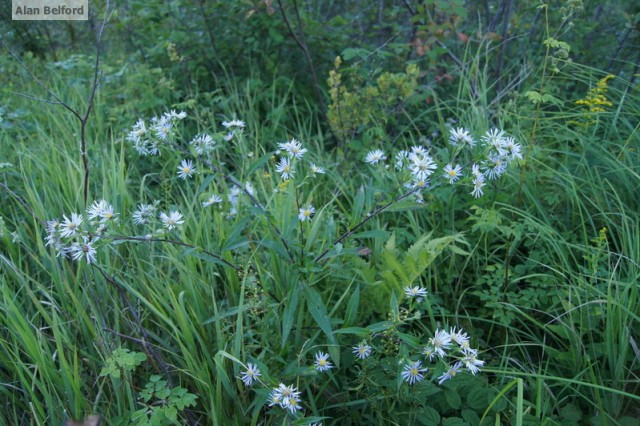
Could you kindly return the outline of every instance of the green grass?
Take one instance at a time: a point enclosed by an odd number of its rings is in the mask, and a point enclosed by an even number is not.
[[[141,396],[153,375],[160,375],[173,390],[181,388],[198,397],[194,405],[178,409],[179,424],[284,424],[303,417],[268,405],[270,389],[282,383],[298,387],[307,420],[334,424],[379,424],[406,421],[439,424],[523,424],[638,424],[640,295],[640,212],[637,187],[640,182],[637,117],[640,112],[639,89],[620,78],[610,81],[611,108],[586,125],[585,111],[566,98],[561,106],[531,103],[524,95],[493,103],[494,84],[484,64],[493,53],[480,43],[476,52],[468,51],[454,98],[439,95],[396,135],[410,134],[382,147],[388,155],[420,139],[418,121],[430,118],[442,132],[449,116],[479,133],[499,124],[524,144],[525,157],[500,180],[487,185],[485,197],[473,201],[468,188],[435,185],[425,195],[425,204],[402,201],[381,212],[334,247],[334,242],[404,190],[385,170],[365,165],[357,146],[333,150],[331,136],[316,107],[307,99],[297,97],[292,82],[283,78],[236,80],[231,73],[217,81],[217,92],[194,92],[177,105],[168,94],[163,108],[151,97],[119,103],[108,85],[98,95],[89,127],[90,200],[107,199],[120,215],[112,237],[99,251],[94,266],[60,257],[45,242],[45,221],[85,210],[77,122],[62,108],[3,93],[4,100],[16,111],[30,111],[31,119],[0,128],[0,158],[14,166],[0,168],[3,229],[0,238],[0,393],[0,424],[56,424],[98,413],[110,424],[128,424],[134,412],[143,408]],[[124,139],[135,120],[173,108],[185,108],[190,117],[180,129],[183,146],[198,132],[222,133],[221,121],[236,117],[248,122],[244,134],[220,145],[212,160],[218,170],[198,161],[199,174],[186,182],[176,177],[176,165],[186,156],[178,150],[165,150],[160,157],[139,157]],[[464,327],[485,364],[478,376],[463,373],[441,386],[436,384],[442,366],[429,365],[428,379],[410,388],[399,376],[405,361],[418,359],[422,347],[437,328]],[[156,230],[133,225],[131,215],[139,203],[160,202],[159,211],[181,210],[186,223],[176,231],[144,242],[144,236]],[[297,138],[309,149],[294,181],[284,187],[275,169],[277,143]],[[234,180],[253,183],[258,206],[245,197],[237,217],[226,217],[226,209],[200,207],[210,193],[229,194]],[[556,75],[545,75],[545,86],[561,85],[566,79],[587,89],[605,74],[576,64]],[[119,347],[146,354],[147,360],[117,376],[99,374]],[[82,106],[88,92],[82,81],[66,89],[70,76],[62,71],[47,84],[71,104]],[[243,385],[239,377],[249,362],[257,364],[263,375],[253,389]],[[335,369],[320,376],[312,367],[317,351],[328,352]],[[430,291],[425,305],[404,298],[403,286],[420,286]],[[375,347],[375,355],[361,363],[350,349],[365,339]],[[142,66],[124,78],[124,93],[133,93],[148,69]],[[317,211],[310,224],[297,221],[298,208],[312,202]],[[328,170],[314,180],[303,181],[308,159]],[[28,93],[35,88],[18,68],[11,84]],[[447,155],[446,134],[433,139],[433,154]],[[540,75],[525,76],[520,94],[541,84]]]

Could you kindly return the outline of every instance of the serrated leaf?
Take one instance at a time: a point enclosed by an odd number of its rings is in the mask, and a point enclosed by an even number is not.
[[[466,422],[462,419],[458,417],[450,417],[442,420],[442,426],[469,426],[469,423]]]
[[[459,410],[462,404],[462,401],[460,396],[458,392],[455,390],[449,388],[445,388],[444,392],[445,398],[449,407],[455,410]]]
[[[418,415],[416,416],[416,420],[421,424],[427,426],[436,426],[440,424],[440,416],[438,412],[432,407],[426,406],[420,410]]]
[[[474,387],[467,396],[467,405],[471,408],[477,411],[484,411],[488,407],[489,403],[487,396],[487,392],[485,388],[481,387]]]
[[[480,422],[480,416],[475,411],[468,409],[463,409],[461,413],[463,419],[468,423],[472,425],[478,425]]]
[[[370,53],[370,51],[366,49],[360,48],[347,48],[343,50],[341,55],[344,60],[348,61],[356,57],[360,58],[364,58],[368,56]]]

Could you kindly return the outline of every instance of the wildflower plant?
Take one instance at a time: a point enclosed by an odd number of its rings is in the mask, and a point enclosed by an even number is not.
[[[372,150],[363,159],[382,185],[389,185],[390,199],[364,215],[361,205],[348,229],[339,235],[330,215],[332,208],[317,190],[331,169],[317,163],[306,144],[295,138],[276,143],[250,166],[222,161],[217,150],[223,144],[239,146],[239,157],[246,158],[244,122],[237,119],[222,122],[222,131],[210,134],[199,132],[192,139],[181,133],[179,123],[187,117],[185,112],[169,111],[147,122],[138,119],[126,137],[134,151],[143,156],[164,156],[174,163],[172,185],[178,185],[194,199],[187,203],[141,202],[129,213],[118,212],[105,200],[96,201],[82,213],[72,213],[47,224],[47,245],[54,248],[57,255],[92,264],[98,263],[105,246],[122,241],[162,242],[187,248],[242,276],[242,297],[249,299],[246,317],[262,323],[261,314],[283,304],[282,319],[271,316],[262,333],[269,337],[272,327],[280,331],[280,342],[269,345],[286,347],[296,316],[307,312],[328,340],[326,349],[315,351],[310,360],[304,347],[295,359],[296,367],[270,364],[259,351],[248,350],[248,356],[269,367],[269,372],[261,371],[255,363],[243,363],[233,357],[243,368],[235,375],[245,392],[269,396],[262,402],[275,415],[302,419],[317,405],[306,403],[325,377],[348,382],[347,387],[356,389],[360,380],[396,382],[400,386],[442,385],[460,375],[477,375],[484,365],[483,352],[471,347],[471,338],[459,327],[439,328],[428,332],[425,327],[415,328],[424,314],[433,317],[434,306],[430,292],[415,281],[430,262],[421,263],[414,278],[403,281],[404,303],[399,307],[397,299],[403,292],[390,293],[392,308],[387,323],[357,327],[357,340],[350,340],[348,326],[343,338],[334,333],[329,311],[319,291],[314,288],[314,274],[328,269],[341,254],[343,244],[368,222],[395,204],[412,196],[417,206],[425,203],[427,193],[439,187],[461,186],[472,200],[484,196],[484,186],[501,178],[510,163],[522,158],[522,146],[502,130],[496,129],[477,135],[463,127],[451,128],[441,147],[416,145],[389,154],[381,148]],[[190,239],[189,224],[201,223],[201,216],[232,229],[237,238],[215,247],[202,246]],[[241,248],[261,241],[278,255],[271,260],[275,281],[271,282],[261,263],[265,261],[256,247],[250,255]],[[345,357],[355,369],[355,375],[344,371]],[[380,386],[380,394],[390,391],[389,384]],[[253,217],[256,222],[255,228],[248,228]],[[422,238],[417,244],[427,244],[428,239]],[[287,354],[280,358],[286,363]]]

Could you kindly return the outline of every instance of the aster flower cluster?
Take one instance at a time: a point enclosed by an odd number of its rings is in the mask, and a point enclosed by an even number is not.
[[[139,119],[127,136],[127,140],[131,142],[135,150],[142,155],[160,155],[160,149],[163,145],[171,147],[171,143],[176,145],[175,137],[177,133],[175,129],[178,120],[182,120],[188,115],[184,112],[171,111],[151,119],[148,126],[143,119]],[[212,135],[205,133],[198,134],[188,143],[192,154],[196,157],[211,161],[211,155],[218,146],[218,141],[230,141],[244,130],[246,122],[236,119],[221,122],[226,131]],[[232,186],[226,195],[214,193],[208,194],[205,200],[201,202],[203,208],[215,205],[222,206],[226,199],[228,203],[227,217],[231,218],[237,215],[240,203],[240,196],[244,191],[240,188]],[[183,159],[177,167],[176,177],[185,180],[193,178],[199,168],[192,159]],[[171,230],[182,224],[181,217],[178,212],[167,212],[161,214],[160,219],[162,224],[167,230]],[[150,212],[151,205],[141,205],[134,215],[135,224],[148,224],[153,216]],[[247,181],[244,185],[245,192],[253,195],[253,186]],[[321,168],[317,168],[315,173],[325,173]]]
[[[478,373],[484,364],[483,360],[478,359],[478,350],[470,347],[470,339],[467,333],[454,327],[448,331],[437,329],[433,336],[428,339],[428,343],[423,347],[422,352],[424,359],[414,361],[410,359],[403,364],[401,376],[404,381],[412,385],[425,379],[430,368],[424,362],[440,362],[441,366],[431,369],[444,372],[436,379],[440,385],[456,376],[460,371],[466,371],[474,375]],[[362,361],[368,359],[374,352],[374,348],[364,340],[351,349],[355,357]]]
[[[104,200],[99,200],[90,205],[84,214],[72,213],[68,216],[64,215],[62,220],[51,220],[46,223],[47,234],[45,238],[46,246],[54,247],[57,257],[70,258],[77,261],[84,260],[89,264],[96,262],[97,247],[101,242],[101,237],[118,222],[118,214],[114,212],[113,206]]]
[[[481,136],[479,144],[468,130],[462,127],[450,127],[450,133],[448,141],[453,150],[449,161],[436,161],[432,156],[429,150],[422,146],[414,146],[407,150],[401,150],[394,155],[394,166],[406,188],[413,189],[417,202],[423,202],[422,190],[432,185],[437,178],[450,184],[454,184],[459,182],[471,183],[472,190],[469,194],[476,198],[482,196],[486,181],[498,179],[506,170],[508,164],[515,159],[522,159],[522,148],[513,137],[506,135],[503,130],[491,129]],[[369,152],[366,156],[364,161],[372,165],[379,165],[389,167],[383,163],[387,160],[387,156],[380,148]]]
[[[276,167],[276,171],[284,182],[279,187],[284,188],[289,181],[294,180],[296,171],[296,165],[298,161],[302,159],[308,150],[302,146],[300,142],[295,139],[290,140],[290,141],[278,144],[278,151],[275,153],[281,155]],[[316,209],[310,204],[299,208],[298,219],[302,222],[311,221]],[[321,174],[325,174],[325,169],[313,163],[309,166],[307,178],[314,178]]]
[[[446,368],[444,373],[438,377],[438,383],[441,384],[452,378],[463,369],[474,375],[480,371],[480,367],[484,365],[484,361],[478,359],[478,350],[470,347],[470,338],[467,333],[460,329],[453,327],[449,331],[438,329],[435,332],[433,337],[429,338],[428,344],[423,347],[422,354],[429,362],[439,361],[445,364]]]
[[[235,136],[243,131],[245,127],[245,122],[241,120],[236,119],[228,121],[222,121],[222,125],[227,131],[223,139],[227,142],[231,141]]]
[[[300,395],[301,393],[297,388],[292,385],[287,385],[281,383],[276,387],[272,388],[270,393],[268,406],[272,407],[277,406],[288,411],[292,414],[302,410]],[[241,372],[239,378],[245,386],[250,387],[259,382],[263,381],[259,378],[263,375],[255,363],[247,363],[243,372]],[[329,372],[335,366],[331,363],[329,354],[319,351],[314,356],[313,369],[319,373]]]
[[[176,134],[175,126],[178,121],[186,118],[187,114],[183,111],[179,112],[172,110],[169,112],[165,112],[159,117],[152,117],[148,126],[142,118],[138,120],[129,133],[126,139],[132,143],[134,149],[140,154],[145,156],[150,155],[160,155],[160,147],[163,142],[170,142]]]
[[[137,208],[132,215],[132,220],[134,224],[139,225],[155,227],[159,225],[163,227],[154,232],[158,234],[180,228],[184,223],[184,216],[177,209],[171,209],[167,211],[162,211],[157,214],[157,202],[150,204],[139,204]]]
[[[292,414],[302,409],[300,403],[301,401],[299,397],[301,393],[292,385],[285,385],[281,382],[279,386],[273,389],[269,397],[269,406],[273,406],[277,405],[284,409],[289,410]]]
[[[97,250],[103,245],[108,244],[109,231],[115,231],[115,227],[119,220],[119,214],[115,212],[113,206],[105,200],[95,201],[87,208],[85,214],[72,212],[69,216],[64,215],[62,220],[51,220],[46,223],[47,236],[45,237],[46,245],[54,248],[58,257],[70,258],[77,261],[84,260],[89,264],[96,262]],[[161,233],[179,228],[184,222],[183,214],[176,210],[156,214],[157,204],[140,204],[130,217],[135,225],[161,225],[163,228],[154,232]]]
[[[281,154],[284,150],[285,155],[281,158],[276,167],[276,172],[280,174],[283,181],[285,181],[293,179],[295,174],[295,164],[297,160],[302,159],[307,150],[308,149],[303,148],[301,143],[294,138],[290,141],[278,144],[279,152]]]

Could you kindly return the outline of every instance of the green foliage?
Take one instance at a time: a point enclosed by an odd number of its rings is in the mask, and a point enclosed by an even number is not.
[[[106,366],[100,371],[100,377],[109,376],[117,379],[120,378],[123,371],[130,372],[147,360],[147,356],[143,353],[135,352],[131,352],[125,348],[120,348],[112,352],[111,356],[106,359]]]
[[[545,424],[638,424],[638,385],[640,212],[637,138],[640,101],[635,68],[639,13],[633,2],[566,1],[561,3],[432,1],[380,2],[280,2],[135,2],[118,5],[109,25],[101,63],[101,81],[87,127],[87,169],[78,154],[78,121],[60,105],[39,103],[34,98],[52,100],[30,73],[72,108],[86,108],[95,61],[92,28],[81,23],[3,21],[0,31],[29,71],[9,55],[0,56],[0,194],[0,383],[0,424],[55,424],[97,413],[109,424],[383,424],[395,422],[442,425]],[[469,128],[477,139],[491,128],[504,129],[525,147],[501,180],[486,179],[485,194],[477,200],[470,196],[471,167],[483,141],[467,154],[448,142],[451,128]],[[175,124],[161,156],[138,157],[126,139],[131,125],[171,109],[188,111],[188,119]],[[405,194],[408,172],[395,170],[391,153],[421,144],[440,163],[417,202]],[[112,204],[117,220],[85,219],[82,238],[70,238],[64,252],[48,236],[45,221],[81,212],[101,198]],[[454,331],[467,331],[483,365],[477,376],[463,370],[439,384],[441,377],[466,356],[456,343],[445,357],[432,356],[436,330]],[[278,143],[297,138],[309,152],[292,162],[293,179],[282,179],[276,168],[285,155]],[[269,399],[280,384],[300,391],[300,409],[289,410]],[[144,226],[132,222],[131,215],[142,202],[158,209]],[[463,166],[461,180],[451,186],[443,176],[446,162]],[[206,132],[216,145],[203,156],[190,141]],[[389,158],[377,165],[362,164],[365,152],[380,147]],[[195,174],[182,181],[175,172],[182,159],[195,160]],[[180,211],[185,223],[168,230],[158,214]],[[98,247],[95,261],[70,258],[82,244]],[[418,359],[425,377],[410,385],[402,375]],[[329,371],[317,370],[318,353],[328,354]],[[230,131],[222,122],[243,119],[247,127]],[[88,167],[90,197],[86,206],[81,196]],[[301,222],[296,215],[313,205],[316,213]],[[261,373],[247,379],[250,365]],[[215,194],[223,200],[203,207]],[[313,163],[327,171],[311,173]],[[320,83],[317,97],[312,69]]]
[[[133,425],[140,426],[155,426],[175,424],[179,424],[178,419],[179,413],[188,407],[196,406],[197,396],[188,392],[186,388],[178,387],[170,388],[165,380],[161,380],[161,377],[155,375],[150,377],[148,382],[140,393],[138,398],[144,403],[144,407],[131,414],[131,420]]]
[[[344,81],[339,69],[343,59],[339,55],[335,61],[335,67],[329,74],[328,82],[330,101],[327,116],[333,132],[341,140],[351,140],[359,136],[366,146],[379,143],[386,138],[388,132],[386,127],[398,125],[395,111],[401,111],[404,103],[416,93],[417,81],[420,71],[415,64],[408,65],[404,73],[393,73],[385,72],[378,76],[373,84],[362,87],[364,83],[358,74],[353,74],[353,82]],[[347,52],[346,58],[354,53]]]

